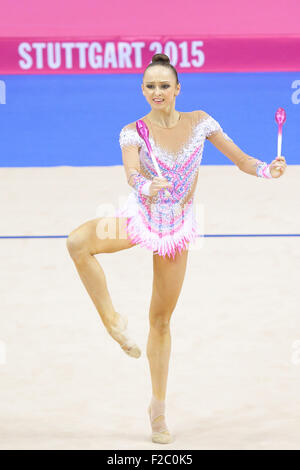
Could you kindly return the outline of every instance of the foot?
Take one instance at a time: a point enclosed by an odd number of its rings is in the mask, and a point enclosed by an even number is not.
[[[152,442],[158,443],[165,444],[172,442],[173,438],[168,429],[165,420],[165,400],[159,400],[154,396],[152,396],[152,399],[148,409],[149,416],[152,429]]]
[[[107,329],[110,335],[118,342],[125,353],[132,357],[137,358],[141,356],[141,350],[131,338],[127,326],[128,322],[128,318],[119,314],[118,313],[119,317],[117,323],[108,327]]]

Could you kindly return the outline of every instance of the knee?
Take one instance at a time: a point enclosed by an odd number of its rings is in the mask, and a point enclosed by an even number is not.
[[[151,315],[150,318],[150,324],[151,328],[155,329],[156,332],[160,334],[164,334],[169,331],[170,325],[170,319],[171,313],[169,314],[164,313],[163,315]]]
[[[86,249],[84,237],[80,234],[76,233],[76,231],[73,231],[68,237],[66,241],[67,248],[69,253],[72,258],[76,258],[85,253]]]

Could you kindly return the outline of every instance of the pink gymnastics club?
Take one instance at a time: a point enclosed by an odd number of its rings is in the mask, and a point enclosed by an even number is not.
[[[156,171],[159,177],[162,177],[162,175],[154,154],[153,153],[151,145],[149,139],[149,130],[146,124],[143,120],[137,120],[136,123],[136,127],[137,131],[140,136],[144,141],[146,145],[151,158]],[[166,197],[170,197],[170,194],[168,190],[164,189],[164,193]]]
[[[275,114],[275,119],[278,124],[278,133],[277,152],[277,156],[281,156],[282,136],[282,127],[286,120],[286,113],[284,109],[282,108],[278,108]]]

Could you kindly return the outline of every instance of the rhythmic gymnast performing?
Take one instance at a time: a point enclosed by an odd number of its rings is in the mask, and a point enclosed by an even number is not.
[[[173,442],[173,437],[167,426],[165,412],[167,381],[171,346],[170,321],[181,291],[185,275],[190,242],[194,242],[197,235],[197,226],[194,209],[194,197],[204,145],[206,138],[242,171],[257,177],[269,179],[281,177],[286,169],[285,157],[281,156],[281,127],[280,132],[277,157],[269,164],[244,153],[223,130],[220,124],[209,114],[203,110],[182,112],[175,109],[175,102],[181,88],[176,70],[165,54],[155,54],[143,74],[142,93],[152,109],[148,114],[121,128],[119,138],[123,163],[128,183],[132,189],[124,206],[117,210],[114,217],[96,218],[81,225],[70,233],[67,240],[67,247],[80,277],[98,312],[107,331],[113,339],[118,342],[125,353],[134,358],[139,358],[142,352],[129,333],[127,317],[115,311],[102,267],[94,255],[102,253],[111,253],[137,246],[143,247],[153,253],[153,280],[149,316],[150,325],[147,346],[147,355],[151,375],[152,395],[148,410],[152,433],[152,441],[163,444]],[[102,234],[105,223],[116,227],[115,237],[106,238]],[[275,116],[280,127],[285,120],[284,111],[280,108]]]

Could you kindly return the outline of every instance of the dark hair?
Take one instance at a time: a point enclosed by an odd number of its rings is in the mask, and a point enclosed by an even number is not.
[[[144,77],[146,70],[150,67],[156,65],[161,65],[170,68],[173,72],[175,76],[176,80],[176,83],[179,84],[179,82],[177,72],[174,66],[170,63],[170,59],[169,58],[166,54],[158,53],[156,54],[154,54],[152,58],[152,62],[147,66],[144,72],[143,77]]]

